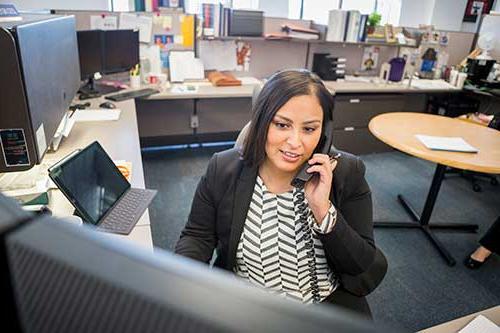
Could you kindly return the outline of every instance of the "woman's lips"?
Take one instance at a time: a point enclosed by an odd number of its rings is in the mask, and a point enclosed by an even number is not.
[[[287,162],[294,163],[300,160],[300,159],[302,155],[294,153],[281,150],[280,150],[282,158]]]

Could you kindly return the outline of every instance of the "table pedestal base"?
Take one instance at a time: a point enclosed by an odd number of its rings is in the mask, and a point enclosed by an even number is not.
[[[478,226],[474,224],[444,223],[434,224],[428,223],[444,176],[445,166],[438,164],[436,168],[431,186],[424,207],[423,212],[421,217],[401,194],[398,195],[398,200],[406,211],[415,222],[375,222],[374,227],[391,228],[417,228],[423,231],[445,260],[449,266],[453,266],[457,263],[441,242],[436,238],[431,229],[452,230],[466,232],[477,232]]]

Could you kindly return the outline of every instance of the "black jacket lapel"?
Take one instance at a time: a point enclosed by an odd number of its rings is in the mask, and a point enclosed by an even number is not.
[[[235,264],[236,253],[238,244],[242,233],[247,213],[253,192],[257,174],[257,168],[252,168],[247,166],[243,166],[240,176],[236,183],[234,197],[232,218],[228,254],[227,269],[232,271]]]

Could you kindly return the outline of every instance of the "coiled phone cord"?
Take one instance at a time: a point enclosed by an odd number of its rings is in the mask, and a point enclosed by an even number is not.
[[[312,293],[312,297],[313,303],[320,303],[320,295],[317,276],[316,271],[316,259],[314,249],[314,241],[312,235],[312,231],[308,223],[308,215],[309,213],[307,205],[305,202],[305,198],[303,190],[303,187],[299,187],[296,192],[295,204],[298,209],[299,213],[300,230],[303,232],[305,241],[306,252],[308,259],[308,266],[310,281],[310,285]]]

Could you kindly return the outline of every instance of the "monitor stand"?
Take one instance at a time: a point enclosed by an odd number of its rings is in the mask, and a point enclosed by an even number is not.
[[[80,94],[79,99],[81,100],[99,97],[103,95],[122,90],[122,88],[116,86],[97,84],[93,78],[89,78],[87,83],[78,90]]]

